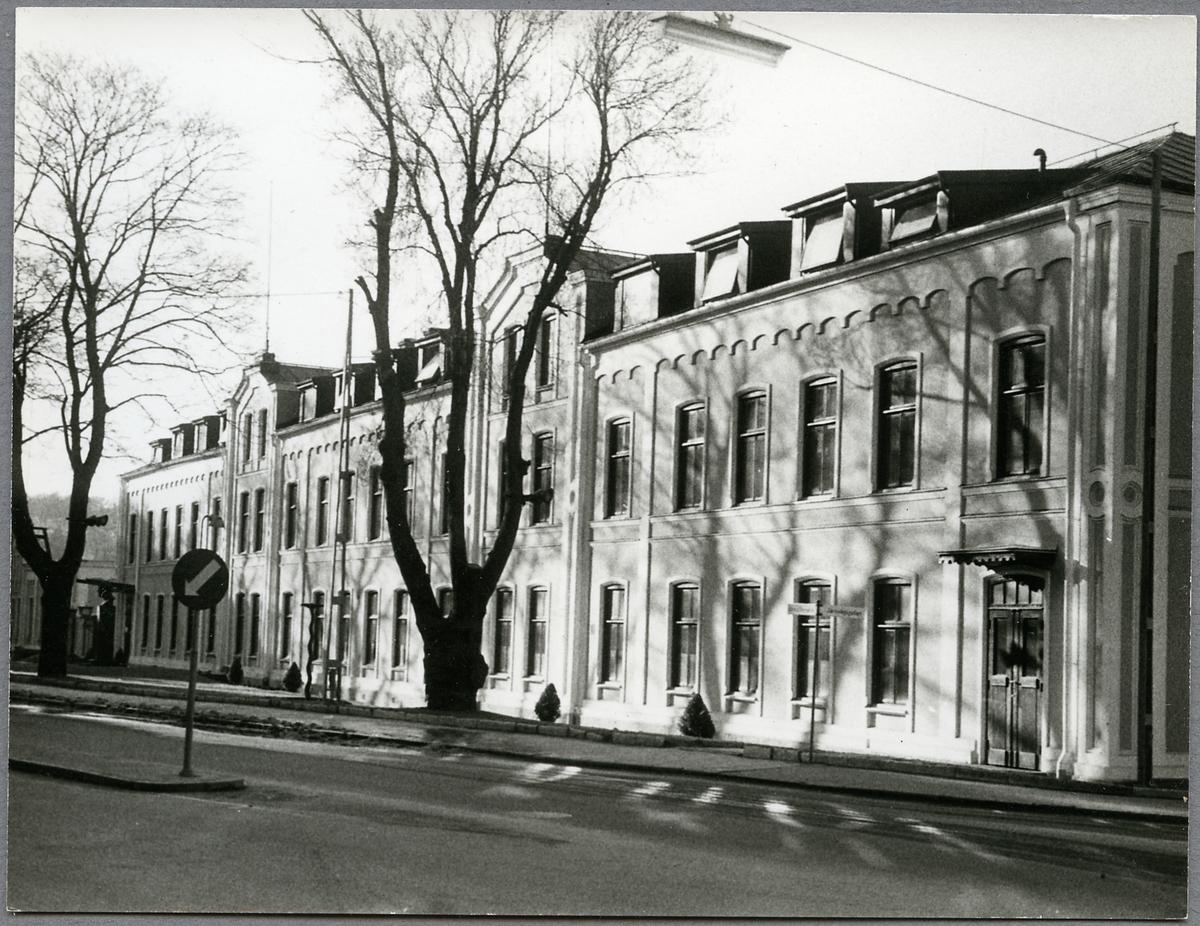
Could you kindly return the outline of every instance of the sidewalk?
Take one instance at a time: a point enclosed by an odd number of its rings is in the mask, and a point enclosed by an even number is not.
[[[742,780],[787,787],[902,799],[939,799],[945,803],[1124,815],[1183,823],[1188,817],[1186,791],[1058,781],[1043,775],[905,761],[817,754],[812,764],[792,750],[570,726],[483,714],[476,716],[342,704],[339,713],[329,713],[325,702],[285,692],[233,686],[202,680],[197,689],[196,728],[370,745],[455,749],[543,762],[648,773],[665,772]],[[81,677],[41,680],[31,673],[12,672],[9,680],[12,703],[38,703],[60,708],[83,708],[181,723],[187,686],[182,680]],[[138,787],[193,782],[193,788],[218,779],[178,779],[178,769],[145,768],[130,759],[119,767],[73,769],[78,774],[98,774]],[[22,762],[58,767],[71,760],[52,742],[11,744],[10,768]]]

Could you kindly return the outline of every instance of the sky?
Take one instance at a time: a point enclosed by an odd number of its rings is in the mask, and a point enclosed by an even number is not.
[[[777,67],[695,51],[713,66],[713,107],[725,116],[722,128],[703,142],[686,174],[663,179],[609,204],[593,232],[596,244],[641,254],[687,250],[687,241],[745,220],[781,218],[780,208],[850,181],[916,179],[942,169],[1034,168],[1033,149],[1044,148],[1052,165],[1096,148],[1175,123],[1179,131],[1195,134],[1196,23],[1193,17],[961,14],[795,13],[735,12],[734,28],[791,44]],[[281,361],[340,366],[348,289],[366,266],[344,243],[364,226],[361,203],[346,192],[346,148],[338,137],[341,124],[326,71],[307,62],[320,52],[311,28],[298,11],[273,9],[28,8],[17,9],[16,54],[54,51],[132,64],[163,80],[180,110],[206,109],[236,130],[246,157],[238,182],[244,196],[238,237],[255,276],[246,303],[251,320],[238,345],[246,354],[269,346]],[[116,498],[118,474],[149,458],[143,422],[122,439],[130,455],[113,454],[98,474],[94,496]],[[184,383],[162,385],[180,394],[179,417],[157,423],[164,436],[176,421],[211,411],[211,398]],[[64,491],[70,479],[52,454],[30,474],[30,492]],[[365,312],[359,312],[355,359],[369,357]],[[1041,121],[1022,118],[981,104],[986,102]],[[209,407],[188,408],[188,394]]]

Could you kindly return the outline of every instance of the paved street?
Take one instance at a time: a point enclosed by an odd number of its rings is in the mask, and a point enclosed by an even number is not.
[[[1085,815],[937,807],[934,802],[832,796],[766,785],[649,773],[640,775],[460,753],[446,749],[375,749],[200,732],[195,742],[198,767],[247,779],[246,791],[220,794],[149,794],[108,789],[14,772],[10,778],[9,906],[22,910],[89,911],[295,912],[825,916],[1157,918],[1185,913],[1186,831],[1182,825]],[[13,755],[34,737],[66,738],[85,754],[135,755],[149,762],[178,766],[183,745],[180,729],[135,721],[13,708],[11,734]]]

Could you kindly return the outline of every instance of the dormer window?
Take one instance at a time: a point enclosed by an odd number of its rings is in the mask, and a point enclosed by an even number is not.
[[[801,265],[801,272],[827,267],[853,258],[854,208],[847,202],[841,211],[807,219],[808,227]]]
[[[949,224],[949,198],[944,191],[939,191],[935,197],[917,199],[897,206],[894,210],[891,231],[887,241],[893,245],[947,231]]]
[[[736,243],[734,246],[712,252],[707,257],[707,267],[702,298],[705,302],[739,293],[738,282],[739,257]]]
[[[420,346],[418,359],[419,367],[415,380],[417,385],[425,385],[430,383],[442,373],[442,365],[441,342],[435,341]]]

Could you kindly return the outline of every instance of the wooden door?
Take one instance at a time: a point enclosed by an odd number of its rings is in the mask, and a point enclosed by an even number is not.
[[[1040,760],[1044,633],[1042,581],[1033,577],[1012,577],[995,580],[989,587],[988,625],[987,735],[985,746],[986,763],[990,765],[1037,770]]]

